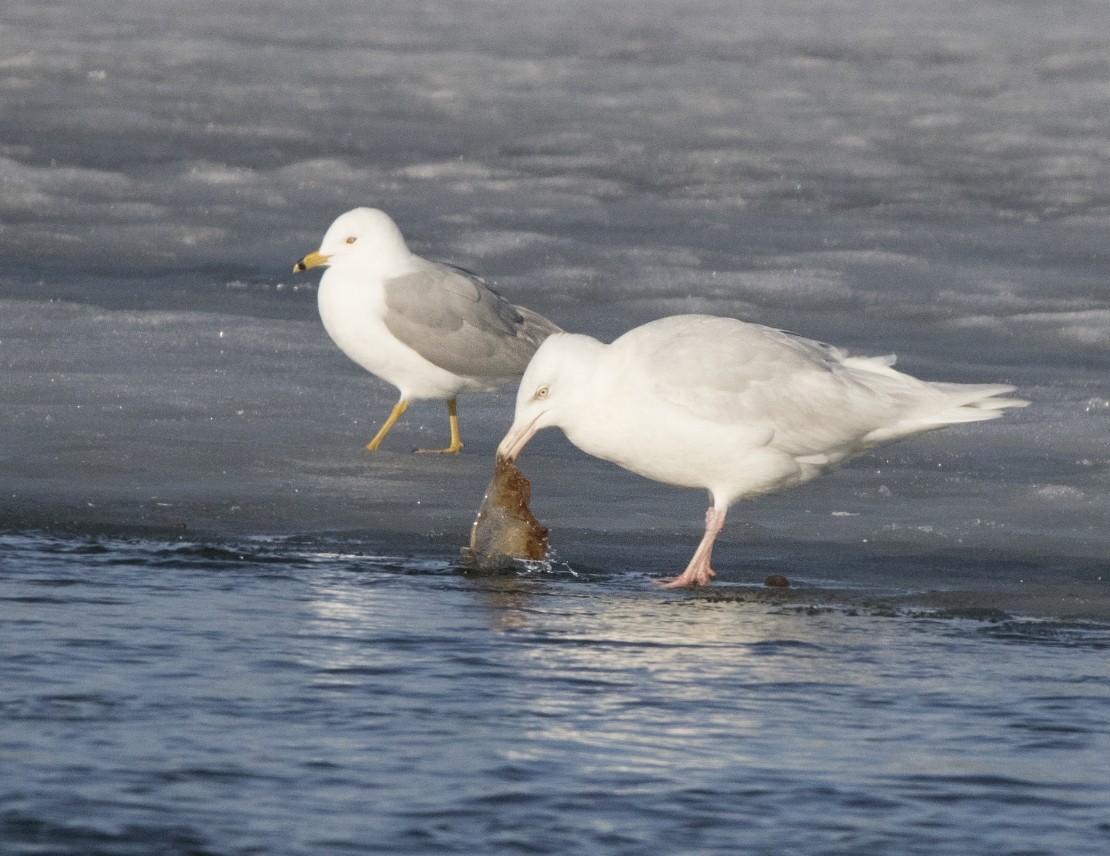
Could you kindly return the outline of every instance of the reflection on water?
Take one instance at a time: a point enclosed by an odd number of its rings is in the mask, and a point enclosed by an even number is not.
[[[511,572],[497,574],[467,575],[468,589],[487,612],[490,630],[503,632],[518,631],[526,628],[536,608],[536,599],[542,597],[547,589],[544,580],[534,574],[522,575]]]
[[[1105,838],[1104,807],[1110,799],[1110,681],[1105,670],[1106,625],[1054,621],[1052,633],[1029,632],[1028,619],[947,617],[925,610],[865,610],[849,591],[809,609],[803,586],[784,594],[737,588],[714,595],[662,592],[642,575],[546,568],[505,575],[469,576],[444,560],[372,554],[345,545],[272,543],[225,546],[0,538],[4,702],[0,702],[0,833],[12,853],[282,852],[295,854],[472,852],[476,842],[490,842],[487,852],[825,853],[831,839],[853,853],[1065,852],[1086,855]]]

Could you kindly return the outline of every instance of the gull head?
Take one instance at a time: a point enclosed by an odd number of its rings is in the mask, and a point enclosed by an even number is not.
[[[309,253],[301,258],[294,266],[294,272],[299,272],[323,265],[339,266],[350,264],[386,269],[398,267],[408,259],[411,254],[397,226],[389,216],[380,210],[364,207],[351,210],[339,216],[327,230],[318,250]]]
[[[575,334],[557,333],[547,338],[533,356],[522,377],[518,390],[513,424],[497,447],[497,460],[512,462],[536,432],[548,427],[561,427],[565,430],[573,421],[581,399],[588,385],[588,374],[598,355],[595,351],[604,347],[600,342],[587,336]]]

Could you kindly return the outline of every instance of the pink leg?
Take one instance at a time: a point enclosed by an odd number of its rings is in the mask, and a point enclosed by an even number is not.
[[[685,571],[674,579],[661,584],[665,587],[677,587],[701,585],[709,585],[716,574],[710,566],[711,555],[714,542],[724,524],[727,508],[719,509],[712,502],[706,512],[706,528],[702,539]]]

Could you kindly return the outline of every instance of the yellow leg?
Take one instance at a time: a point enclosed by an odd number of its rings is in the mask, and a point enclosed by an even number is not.
[[[366,446],[367,450],[374,451],[378,449],[382,441],[397,421],[406,411],[408,406],[408,402],[402,398],[394,406],[388,418],[376,435]]]
[[[449,447],[444,449],[434,450],[418,449],[417,452],[422,453],[445,454],[457,454],[463,447],[459,432],[456,403],[455,399],[449,399],[447,403],[451,438]]]

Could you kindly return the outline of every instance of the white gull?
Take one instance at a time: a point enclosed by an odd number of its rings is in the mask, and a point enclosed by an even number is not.
[[[714,316],[684,315],[664,318],[633,329],[608,345],[584,335],[557,334],[542,343],[523,375],[518,392],[514,422],[497,449],[501,459],[513,460],[537,431],[557,425],[579,449],[658,482],[709,490],[705,533],[685,571],[666,585],[707,585],[715,574],[710,565],[712,548],[730,506],[738,500],[806,483],[839,463],[875,446],[950,425],[996,418],[1004,408],[1026,405],[1021,399],[996,397],[1012,391],[1013,386],[924,382],[892,368],[894,357],[851,357],[838,348],[764,326]]]

